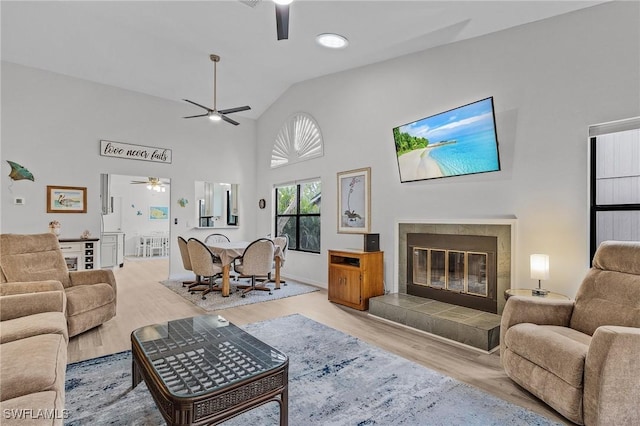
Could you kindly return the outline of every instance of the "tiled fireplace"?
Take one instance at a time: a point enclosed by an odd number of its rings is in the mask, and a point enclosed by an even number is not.
[[[398,252],[396,271],[398,279],[397,292],[370,299],[369,314],[415,328],[487,351],[494,349],[499,343],[499,332],[500,314],[505,306],[504,292],[511,285],[512,245],[512,235],[514,235],[515,220],[507,219],[483,222],[399,222],[397,230]]]
[[[495,295],[496,299],[497,313],[502,313],[505,301],[503,295],[505,290],[511,287],[512,239],[512,228],[514,228],[514,220],[492,221],[470,223],[416,223],[399,223],[398,228],[398,294],[409,294],[407,290],[408,285],[407,263],[408,234],[424,234],[496,237],[496,291]]]

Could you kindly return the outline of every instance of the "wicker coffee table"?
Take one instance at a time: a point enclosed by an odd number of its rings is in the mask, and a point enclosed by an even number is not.
[[[288,425],[288,359],[285,355],[220,317],[215,315],[197,316],[139,328],[131,333],[133,388],[143,379],[163,416],[169,425],[203,425],[216,424],[270,401],[277,401],[280,406],[280,426]]]

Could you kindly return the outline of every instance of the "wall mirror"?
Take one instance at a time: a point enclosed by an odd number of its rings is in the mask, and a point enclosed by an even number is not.
[[[238,204],[238,184],[197,181],[195,183],[196,217],[196,227],[201,228],[214,228],[237,227],[239,224]]]

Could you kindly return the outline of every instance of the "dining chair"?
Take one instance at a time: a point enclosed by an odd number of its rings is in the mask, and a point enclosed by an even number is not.
[[[218,264],[214,262],[214,256],[210,249],[201,241],[195,238],[191,238],[187,241],[187,245],[192,271],[199,277],[203,277],[208,279],[208,283],[203,282],[199,283],[206,287],[190,287],[189,289],[192,295],[197,291],[203,291],[201,299],[205,300],[207,294],[213,291],[219,291],[222,289],[215,285],[215,280],[222,277],[222,267]]]
[[[280,248],[280,258],[281,266],[282,268],[283,262],[286,258],[286,255],[289,243],[289,236],[285,234],[280,236],[273,238],[274,245]],[[267,277],[268,282],[276,282],[272,275],[273,271],[276,267],[275,263],[276,259],[274,258],[272,269],[269,273]],[[280,283],[284,285],[287,285],[286,281],[281,278]]]
[[[162,249],[163,255],[164,256],[169,256],[170,252],[170,243],[169,236],[166,236],[166,235],[162,237],[163,251]]]
[[[204,243],[208,246],[217,243],[221,243],[230,242],[230,239],[226,235],[219,233],[214,233],[209,235],[204,239]],[[214,254],[214,258],[216,263],[222,265],[222,261],[218,255]],[[231,271],[230,272],[234,275],[234,279],[237,279],[237,275],[234,270],[234,263],[230,265]]]
[[[165,237],[159,236],[153,236],[148,239],[149,242],[148,247],[148,255],[153,257],[155,253],[159,256],[163,256],[165,253],[165,246],[164,241]]]
[[[144,238],[141,236],[136,236],[136,255],[137,257],[141,257],[146,256],[147,252],[147,246],[146,246]]]
[[[188,271],[193,272],[187,245],[187,240],[180,236],[177,236],[178,244],[184,269]],[[196,280],[190,280],[181,282],[184,288],[186,286],[190,288],[197,285],[201,284],[201,280],[200,277],[196,277]]]
[[[214,243],[225,242],[230,242],[230,240],[226,235],[219,233],[215,233],[208,235],[204,240],[204,244],[209,245]]]
[[[272,268],[275,249],[274,243],[270,239],[260,238],[250,243],[245,250],[242,256],[237,259],[235,267],[236,272],[241,273],[240,278],[251,278],[251,285],[238,285],[237,289],[243,289],[242,296],[244,298],[248,292],[255,290],[266,291],[272,294],[271,289],[263,284],[256,284],[256,277],[267,276]]]

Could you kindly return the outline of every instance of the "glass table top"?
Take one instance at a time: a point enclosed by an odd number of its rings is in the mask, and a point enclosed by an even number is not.
[[[132,338],[153,366],[154,371],[172,395],[176,397],[191,397],[214,391],[279,367],[288,361],[287,356],[217,315],[207,315],[181,319],[139,328],[132,333]]]

